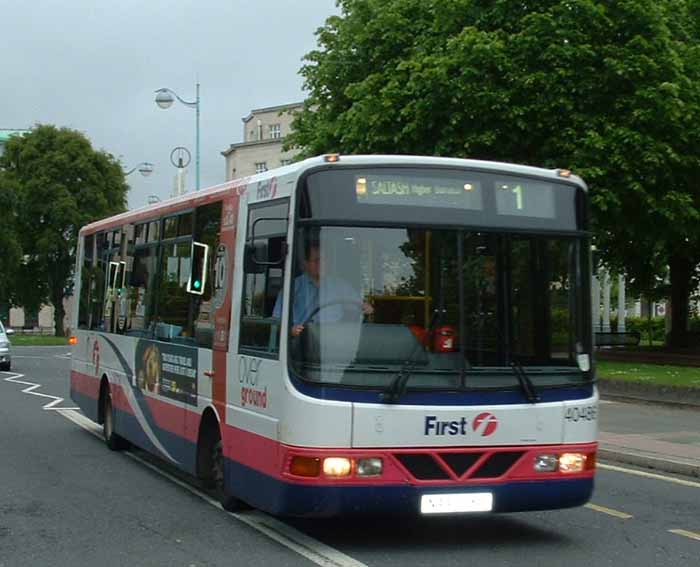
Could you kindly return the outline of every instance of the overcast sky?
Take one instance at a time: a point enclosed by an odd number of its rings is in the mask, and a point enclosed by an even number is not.
[[[127,178],[131,186],[129,202],[131,209],[145,204],[149,193],[165,198],[170,194],[175,171],[169,161],[170,150],[178,145],[189,148],[193,156],[187,179],[188,188],[194,186],[195,111],[177,103],[163,111],[154,104],[155,89],[168,86],[186,100],[195,99],[195,82],[201,82],[201,183],[204,187],[225,181],[225,161],[220,152],[233,143],[242,141],[242,118],[252,109],[303,100],[302,79],[298,73],[303,55],[316,46],[315,31],[336,9],[334,0],[32,0],[0,0],[0,128],[28,128],[39,122],[78,129],[89,137],[94,146],[121,158],[125,169],[145,160],[155,164],[155,173],[146,178],[135,172]]]

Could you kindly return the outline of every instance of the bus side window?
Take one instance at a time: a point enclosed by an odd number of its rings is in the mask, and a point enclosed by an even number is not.
[[[270,356],[277,357],[279,351],[280,317],[275,311],[275,305],[281,295],[284,278],[284,265],[287,236],[288,201],[287,199],[251,209],[248,216],[246,246],[246,256],[244,264],[243,298],[242,305],[240,337],[240,350]]]
[[[84,237],[83,246],[83,262],[81,268],[81,276],[80,293],[78,309],[78,329],[89,329],[90,327],[92,297],[95,293],[92,289],[93,281],[95,277],[93,264],[94,252],[94,235],[88,235]]]
[[[95,256],[95,261],[93,265],[92,277],[90,281],[90,290],[89,294],[90,298],[90,313],[89,317],[90,329],[95,330],[104,330],[104,300],[106,289],[106,279],[110,245],[107,233],[101,232],[96,235]]]
[[[204,267],[205,276],[202,295],[191,294],[193,327],[195,339],[199,347],[212,348],[214,329],[214,311],[215,307],[212,300],[215,281],[215,275],[214,270],[216,258],[216,251],[219,244],[220,238],[222,203],[221,201],[197,207],[195,214],[195,229],[194,238],[195,242],[208,246],[207,263]]]
[[[154,339],[184,344],[195,345],[189,317],[189,295],[186,290],[186,285],[191,271],[190,266],[191,240],[187,240],[163,243],[161,248],[160,279],[157,306],[157,315],[153,322]]]
[[[149,246],[138,246],[134,253],[133,262],[128,289],[129,317],[129,326],[126,334],[134,336],[145,337],[150,335],[148,331],[152,316],[155,278],[157,263],[157,248],[154,244]]]

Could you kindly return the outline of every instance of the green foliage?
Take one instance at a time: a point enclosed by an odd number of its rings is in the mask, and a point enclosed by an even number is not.
[[[338,0],[342,15],[330,17],[317,33],[319,47],[308,54],[302,72],[309,95],[287,144],[308,156],[327,152],[444,155],[506,161],[546,167],[565,167],[577,171],[590,185],[596,243],[607,265],[626,271],[632,291],[650,293],[666,277],[671,255],[680,256],[696,266],[700,260],[700,152],[700,2],[681,0],[537,0],[525,3],[501,0]],[[680,273],[672,276],[671,286],[685,284],[676,280],[696,276]]]
[[[651,331],[652,341],[656,341],[665,342],[665,337],[666,333],[665,326],[665,317],[652,317],[650,322],[646,317],[627,317],[625,320],[625,327],[627,332],[639,332],[641,336],[640,345],[646,345],[649,339],[649,335]],[[611,320],[611,327],[617,330],[617,319]]]
[[[21,260],[21,247],[17,230],[17,197],[12,185],[5,180],[0,171],[0,211],[2,211],[0,226],[0,304],[11,304],[15,302],[18,270]]]
[[[39,125],[27,135],[11,138],[0,161],[0,188],[9,187],[16,204],[16,220],[24,261],[18,271],[18,283],[15,287],[16,297],[20,304],[31,308],[50,301],[56,309],[55,321],[57,334],[62,336],[63,298],[71,294],[78,232],[87,223],[125,210],[127,187],[120,164],[109,154],[93,149],[89,140],[81,132],[49,125]]]

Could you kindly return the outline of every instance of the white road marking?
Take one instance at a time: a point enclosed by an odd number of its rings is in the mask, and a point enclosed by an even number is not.
[[[614,471],[649,478],[665,481],[689,487],[700,488],[700,482],[696,482],[663,475],[659,474],[646,472],[602,463],[598,462],[596,466],[601,469]]]
[[[27,349],[31,348],[32,349],[36,348],[40,349],[49,348],[54,349],[59,348],[63,349],[67,348],[67,347],[66,343],[62,345],[13,345],[13,348],[18,348],[22,349],[27,348]]]
[[[690,531],[681,529],[670,529],[672,530],[667,530],[671,533],[678,535],[684,536],[695,540],[700,541],[700,533]]]
[[[282,545],[292,550],[318,565],[326,567],[367,567],[367,565],[307,535],[268,515],[258,511],[253,511],[242,513],[227,513],[230,515]],[[220,504],[210,496],[132,453],[127,451],[124,454],[200,498],[217,509],[222,510]],[[102,433],[101,427],[75,410],[58,410],[60,414],[85,430],[101,439]]]
[[[588,503],[583,506],[592,510],[610,515],[622,519],[630,519],[634,517],[629,514],[599,505]]]
[[[43,386],[40,384],[18,380],[25,375],[16,373],[4,379],[4,381],[29,386],[21,391],[24,393],[39,397],[48,398],[52,400],[52,401],[45,404],[42,409],[45,410],[54,410],[54,411],[62,409],[75,410],[80,409],[76,407],[67,407],[59,408],[55,406],[63,402],[64,398],[37,392],[35,390]]]

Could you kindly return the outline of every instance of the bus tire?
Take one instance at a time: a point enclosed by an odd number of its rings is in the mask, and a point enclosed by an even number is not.
[[[229,494],[226,490],[225,486],[224,465],[223,444],[220,437],[212,446],[211,464],[212,462],[211,477],[213,487],[216,497],[223,509],[229,512],[238,512],[251,508],[241,500]]]
[[[106,444],[109,449],[115,451],[120,451],[128,448],[129,444],[125,439],[117,434],[114,429],[115,418],[111,395],[111,393],[108,386],[104,392],[102,398],[103,436]]]

